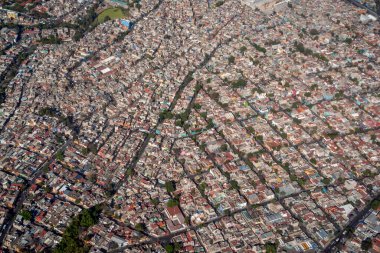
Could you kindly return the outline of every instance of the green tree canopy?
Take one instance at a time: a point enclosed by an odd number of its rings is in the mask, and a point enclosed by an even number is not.
[[[176,188],[175,186],[175,182],[171,181],[167,181],[165,184],[165,187],[168,193],[174,192]]]
[[[25,220],[31,220],[32,218],[32,213],[28,210],[22,210],[20,214],[23,218]]]

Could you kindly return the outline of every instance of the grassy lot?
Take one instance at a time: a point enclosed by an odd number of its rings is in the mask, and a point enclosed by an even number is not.
[[[94,22],[97,25],[107,21],[107,19],[110,20],[116,19],[125,18],[128,16],[128,11],[122,8],[118,7],[113,7],[115,8],[110,8],[106,9],[98,15]],[[107,18],[108,17],[110,18]]]

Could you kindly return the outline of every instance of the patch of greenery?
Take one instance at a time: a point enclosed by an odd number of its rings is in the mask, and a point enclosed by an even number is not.
[[[43,107],[45,108],[41,108],[38,112],[38,115],[41,116],[45,116],[54,117],[59,115],[59,111],[55,108],[51,107]]]
[[[159,198],[153,198],[155,199],[151,199],[151,203],[155,206],[156,206],[160,203]]]
[[[232,88],[236,89],[237,88],[242,88],[246,86],[247,85],[247,81],[245,79],[239,78],[239,79],[233,82],[232,83]]]
[[[170,253],[179,252],[181,248],[181,245],[177,242],[173,243],[171,243],[166,245],[165,247],[165,251],[168,253]]]
[[[78,26],[77,30],[73,37],[74,42],[75,41],[79,41],[87,31],[91,31],[96,25],[96,22],[94,22],[98,15],[97,16],[96,10],[99,6],[99,3],[95,3],[91,8],[89,8],[85,16],[80,16],[77,20],[76,22]]]
[[[322,183],[326,185],[330,184],[331,183],[331,179],[329,178],[325,178],[321,180]]]
[[[167,207],[174,207],[179,205],[179,201],[176,199],[170,199],[167,203]]]
[[[194,105],[194,109],[199,110],[202,108],[202,105],[198,103],[195,103]]]
[[[251,43],[252,45],[256,50],[265,54],[267,50],[263,47],[255,43]]]
[[[228,59],[228,64],[230,64],[230,65],[235,63],[235,57],[233,56],[229,56]]]
[[[69,226],[65,230],[60,243],[53,249],[53,253],[65,253],[69,252],[78,253],[85,253],[89,251],[90,247],[84,243],[84,241],[80,239],[80,235],[83,231],[99,222],[99,218],[103,208],[100,204],[95,206],[88,209],[83,209],[81,213],[73,219]]]
[[[265,243],[265,252],[268,253],[276,253],[277,251],[278,244],[276,243],[269,242]]]
[[[269,40],[265,42],[265,45],[271,46],[280,44],[282,42],[279,40],[274,39],[276,40]]]
[[[319,31],[318,30],[313,28],[313,29],[310,30],[310,35],[317,36],[315,35],[319,35]]]
[[[138,223],[135,225],[135,229],[138,231],[142,232],[146,230],[146,225],[143,223]]]
[[[237,181],[235,180],[230,180],[229,182],[231,186],[231,189],[239,190],[240,188],[240,186],[239,186]]]
[[[330,138],[333,139],[339,136],[339,132],[335,131],[330,131],[332,132],[328,132],[326,135]]]
[[[244,55],[244,54],[247,50],[247,47],[246,46],[242,46],[240,49],[240,53]]]
[[[375,210],[377,210],[380,206],[380,200],[374,200],[371,204],[371,208]]]
[[[307,56],[312,56],[320,60],[327,62],[329,61],[328,58],[321,54],[313,52],[314,51],[308,48],[305,48],[303,44],[299,42],[295,41],[294,44],[295,49],[299,52]]]
[[[163,119],[172,119],[174,117],[173,112],[172,114],[169,110],[165,110],[160,113],[160,118]]]
[[[228,145],[225,143],[221,145],[220,148],[221,151],[224,152],[228,151]]]
[[[0,87],[0,105],[5,102],[6,98],[6,89],[4,87]]]
[[[203,183],[199,184],[199,189],[202,196],[206,195],[205,194],[205,191],[207,187],[207,184],[205,182],[201,182]]]
[[[372,248],[373,242],[372,244],[372,240],[371,238],[367,238],[361,242],[361,249],[367,252],[368,251]]]
[[[6,9],[12,10],[14,11],[24,13],[28,11],[28,10],[19,3],[15,3],[12,5],[8,5],[3,7]]]
[[[20,215],[24,218],[22,219],[30,221],[32,218],[33,217],[31,212],[28,210],[22,210],[20,213]]]
[[[65,156],[64,155],[64,151],[58,151],[55,156],[55,158],[59,161],[63,161]]]
[[[129,15],[128,10],[125,9],[120,7],[113,7],[115,8],[110,8],[106,9],[100,13],[97,17],[94,22],[95,25],[97,25],[101,24],[110,20],[119,19],[121,19],[126,17]]]
[[[224,4],[224,0],[220,0],[215,3],[215,7],[219,7],[223,5]]]
[[[349,38],[347,38],[343,41],[348,44],[352,44],[353,40],[354,39],[347,37]]]
[[[165,182],[165,187],[168,193],[174,192],[176,189],[175,182],[173,181],[167,181],[169,182]]]

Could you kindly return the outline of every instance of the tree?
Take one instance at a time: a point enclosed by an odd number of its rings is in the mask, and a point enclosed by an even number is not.
[[[263,47],[255,43],[252,43],[252,45],[256,50],[265,54],[266,53],[266,49]]]
[[[89,143],[87,147],[87,149],[88,151],[93,153],[94,154],[98,153],[97,152],[98,147],[97,146],[95,143]]]
[[[259,142],[263,142],[263,136],[261,135],[257,135],[256,138]]]
[[[228,62],[230,65],[235,63],[235,57],[233,56],[229,56],[228,58]]]
[[[297,178],[297,180],[298,184],[302,186],[305,185],[306,181],[304,178]]]
[[[75,41],[78,41],[83,37],[84,31],[80,29],[78,29],[75,33],[73,37],[74,42]]]
[[[153,198],[155,199],[151,199],[151,203],[155,206],[156,206],[160,203],[159,198]]]
[[[84,209],[81,215],[80,216],[80,224],[82,227],[86,227],[86,228],[90,227],[95,224],[95,222],[93,218],[88,209]]]
[[[207,184],[204,182],[203,182],[199,184],[199,189],[202,196],[206,195],[205,194],[205,191],[207,187]]]
[[[91,183],[96,183],[97,179],[97,174],[93,173],[95,174],[91,174],[89,177],[89,181],[93,182]]]
[[[330,178],[324,178],[324,180],[323,178],[321,182],[325,184],[326,185],[330,184],[331,180]]]
[[[87,148],[83,148],[81,149],[81,153],[83,156],[87,156],[89,153],[89,149]]]
[[[241,54],[242,54],[245,55],[243,54],[247,51],[247,47],[246,46],[242,46],[240,49]]]
[[[240,188],[237,181],[235,180],[230,180],[230,182],[229,182],[231,186],[232,189],[239,190]]]
[[[169,182],[165,182],[165,187],[168,193],[174,192],[176,188],[175,186],[175,182],[171,181],[167,181]]]
[[[380,200],[374,200],[371,204],[371,208],[375,210],[377,210],[380,206]]]
[[[49,165],[44,165],[42,169],[44,173],[48,173],[49,171]]]
[[[46,193],[51,193],[53,189],[52,188],[51,186],[46,186],[43,188]]]
[[[207,112],[201,112],[200,115],[201,117],[206,118],[207,118]]]
[[[351,39],[353,38],[347,38],[343,41],[346,42],[344,43],[351,44],[353,40]]]
[[[221,145],[220,149],[223,153],[224,152],[228,151],[228,145],[225,143]]]
[[[252,126],[248,126],[247,129],[250,134],[255,134],[255,131],[253,127]]]
[[[56,141],[60,144],[63,144],[64,142],[64,138],[63,134],[59,133],[58,132],[55,136]]]
[[[373,177],[375,175],[371,170],[367,169],[363,172],[363,176],[366,177]]]
[[[212,119],[210,120],[209,120],[207,125],[207,129],[210,129],[215,127],[215,125]]]
[[[195,103],[194,105],[194,109],[199,110],[202,108],[202,105],[198,103]]]
[[[294,118],[293,121],[295,124],[301,124],[302,122],[300,119],[296,118]]]
[[[375,0],[376,8],[376,12],[379,16],[380,14],[380,0]]]
[[[266,243],[265,244],[265,252],[268,253],[276,253],[277,251],[277,243],[268,242]]]
[[[361,242],[361,249],[362,249],[366,251],[370,250],[372,247],[372,242],[371,238],[367,238]]]
[[[163,119],[171,119],[175,116],[168,110],[165,110],[160,113],[160,118]]]
[[[5,102],[6,96],[6,89],[4,87],[0,87],[0,105]]]
[[[289,177],[291,181],[297,181],[298,177],[296,175],[292,174],[291,173]]]
[[[332,131],[326,133],[326,134],[329,138],[333,139],[339,136],[339,132],[337,131],[332,130]]]
[[[41,116],[45,116],[54,117],[58,115],[59,113],[58,109],[57,109],[53,107],[43,107],[45,108],[40,108],[38,112],[38,115]]]
[[[216,8],[217,7],[219,7],[223,5],[224,4],[224,0],[221,0],[215,3]]]
[[[32,213],[28,210],[22,210],[20,214],[23,218],[24,220],[28,220],[28,221],[32,219]]]
[[[53,249],[53,253],[64,253],[68,252],[79,253],[85,253],[89,251],[89,249],[84,242],[79,236],[80,235],[80,231],[93,225],[98,222],[100,214],[102,210],[102,205],[95,205],[89,209],[85,209],[76,217],[74,217],[72,221],[66,229],[63,234],[61,242]]]
[[[16,3],[11,6],[7,6],[6,8],[7,8],[14,11],[19,12],[25,12],[28,10],[21,5],[22,4]]]
[[[107,15],[104,19],[104,22],[110,21],[112,19],[108,16]]]
[[[177,242],[173,243],[171,243],[166,245],[165,248],[165,249],[167,253],[172,253],[177,252],[181,249],[181,245]]]
[[[133,168],[129,167],[126,172],[126,174],[128,177],[132,176],[135,172]]]
[[[310,32],[311,35],[315,35],[314,36],[319,34],[319,31],[316,29],[311,29]]]
[[[64,152],[62,151],[58,151],[55,156],[55,158],[59,161],[63,161],[64,159]]]
[[[141,232],[145,230],[146,230],[146,225],[143,223],[137,223],[135,226],[135,228],[136,230]]]
[[[119,245],[115,242],[114,241],[110,241],[109,245],[108,243],[108,248],[111,249],[117,249]]]
[[[179,205],[179,203],[177,199],[170,199],[167,203],[167,207],[174,207]]]
[[[260,207],[260,205],[256,204],[252,204],[251,207],[251,209],[256,209]]]
[[[239,78],[239,79],[233,82],[232,85],[233,88],[241,88],[246,86],[247,85],[247,81],[241,78]]]
[[[165,246],[165,249],[167,253],[174,253],[175,251],[174,250],[174,246],[171,244],[169,244]]]

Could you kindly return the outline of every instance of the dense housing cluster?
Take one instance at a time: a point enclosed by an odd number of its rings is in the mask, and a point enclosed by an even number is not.
[[[275,12],[262,11],[243,1],[234,0],[184,1],[143,0],[139,1],[44,1],[32,7],[48,15],[11,17],[5,12],[1,22],[0,89],[0,244],[6,250],[41,252],[237,252],[335,252],[379,251],[380,128],[380,25],[373,16],[343,0],[290,0]],[[128,29],[117,19],[94,25],[95,17],[111,3],[128,8]],[[89,20],[77,23],[78,16],[69,14],[78,9]],[[39,22],[50,17],[55,23],[48,27]]]

